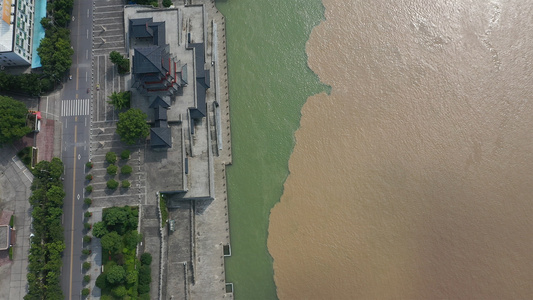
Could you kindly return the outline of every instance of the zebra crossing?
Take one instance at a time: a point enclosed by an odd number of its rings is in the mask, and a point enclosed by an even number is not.
[[[89,115],[90,113],[90,99],[77,99],[73,100],[62,100],[61,111],[61,116],[70,116]]]

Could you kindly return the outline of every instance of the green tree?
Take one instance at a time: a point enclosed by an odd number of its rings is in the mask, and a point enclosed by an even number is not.
[[[84,262],[82,266],[83,268],[83,269],[87,270],[91,267],[91,263],[89,262]]]
[[[112,179],[111,179],[109,180],[108,180],[106,184],[107,186],[107,188],[112,189],[116,189],[119,185],[119,184],[116,180]]]
[[[123,74],[129,72],[129,59],[125,58],[121,54],[116,51],[112,51],[110,54],[110,59],[114,64],[118,66],[118,70],[119,74]]]
[[[151,282],[151,271],[150,266],[146,265],[142,265],[139,269],[139,280],[138,278],[139,285],[149,285]]]
[[[113,207],[104,209],[102,217],[103,221],[106,223],[108,230],[112,231],[116,231],[120,235],[122,235],[128,231],[137,229],[138,221],[138,210],[126,206],[124,207]]]
[[[90,243],[92,239],[90,236],[86,235],[83,237],[83,242],[86,243]]]
[[[41,91],[44,92],[49,92],[53,90],[54,89],[54,85],[53,81],[52,81],[48,78],[41,78],[39,83]]]
[[[26,124],[26,118],[28,111],[24,103],[15,100],[6,96],[0,96],[0,146],[10,143],[21,138],[32,131]]]
[[[115,152],[109,151],[111,152],[107,152],[105,157],[107,162],[110,164],[114,164],[117,160],[117,156]]]
[[[123,180],[121,183],[122,188],[129,188],[131,185],[131,183],[127,180]]]
[[[31,73],[33,74],[21,74],[17,76],[17,81],[18,85],[16,89],[26,93],[33,96],[36,96],[40,94],[41,88],[39,79],[40,75],[39,74],[35,74]]]
[[[54,78],[57,82],[61,77],[70,67],[72,63],[72,56],[74,52],[70,45],[70,39],[64,37],[62,31],[57,31],[57,34],[53,34],[42,39],[39,47],[37,50],[38,54],[41,59],[43,75]],[[67,20],[71,17],[65,13],[61,13],[59,18],[55,17],[56,23],[63,19]]]
[[[57,11],[62,10],[66,12],[70,12],[72,10],[73,6],[73,0],[54,0],[53,3],[54,10],[57,12]]]
[[[152,257],[150,253],[146,252],[141,255],[140,260],[142,265],[150,265],[152,261]]]
[[[63,204],[63,200],[66,194],[65,193],[62,187],[57,186],[53,185],[46,193],[46,196],[51,204],[57,207],[61,207]]]
[[[83,280],[84,282],[88,283],[89,282],[91,277],[89,276],[91,275],[84,275]]]
[[[85,198],[84,200],[84,204],[90,206],[92,204],[92,200],[89,198]]]
[[[162,3],[163,6],[168,8],[169,7],[172,5],[172,1],[170,0],[163,0]]]
[[[108,232],[108,231],[104,222],[98,222],[94,224],[93,229],[93,235],[98,238],[100,238],[107,234]]]
[[[67,25],[70,18],[68,13],[62,10],[61,10],[54,12],[54,22],[57,26],[64,27]]]
[[[132,167],[128,165],[125,165],[121,167],[121,174],[131,174],[132,172]]]
[[[138,271],[134,270],[129,272],[128,272],[126,276],[126,283],[130,285],[131,285],[137,282],[138,278]]]
[[[122,238],[117,232],[113,231],[105,235],[101,238],[101,244],[103,248],[104,249],[112,252],[113,253],[117,253],[120,248],[121,250],[122,246]]]
[[[60,159],[56,157],[54,157],[50,162],[49,167],[48,165],[50,176],[53,178],[57,180],[60,178],[63,173],[64,167],[64,165]]]
[[[112,63],[116,64],[120,64],[124,58],[120,53],[116,51],[111,51],[109,57]]]
[[[131,249],[135,249],[138,243],[142,241],[142,235],[137,232],[138,231],[133,230],[128,232],[124,235],[124,243],[127,248]]]
[[[129,159],[131,154],[129,150],[125,149],[127,150],[123,150],[120,155],[122,160],[127,160]]]
[[[93,191],[93,187],[90,185],[89,185],[85,188],[87,192],[87,193],[91,193]]]
[[[126,295],[127,291],[124,285],[120,285],[112,290],[112,295],[120,299]]]
[[[139,294],[139,300],[150,300],[150,295],[147,293],[143,293],[145,294]]]
[[[119,120],[117,124],[117,132],[121,138],[122,141],[128,144],[134,144],[140,139],[146,138],[149,134],[150,130],[150,126],[146,121],[147,117],[148,116],[139,109],[130,109],[127,111],[119,114]]]
[[[107,288],[107,272],[103,272],[105,273],[100,274],[97,278],[95,282],[95,285],[101,289],[103,290]]]
[[[126,222],[128,218],[128,211],[121,207],[112,207],[107,209],[106,208],[103,212],[103,216],[102,217],[104,222],[109,226],[120,225],[126,223]]]
[[[115,165],[111,165],[107,167],[107,173],[110,175],[116,175],[117,173],[118,167]]]
[[[150,289],[150,285],[148,284],[138,284],[138,293],[141,294],[149,293]]]
[[[81,290],[83,291],[81,292],[83,296],[88,296],[90,294],[90,290],[89,288],[85,288]]]
[[[52,28],[52,26],[51,19],[46,17],[45,17],[41,19],[40,23],[42,27],[46,30],[48,30]]]
[[[82,254],[85,255],[90,255],[91,254],[91,250],[87,249],[82,249]]]
[[[131,92],[129,91],[124,91],[126,92],[122,92],[116,93],[118,92],[113,92],[111,96],[108,97],[112,100],[106,102],[113,105],[117,109],[121,110],[119,109],[129,108],[130,106]]]
[[[111,266],[107,271],[106,269],[107,277],[107,282],[112,285],[114,285],[119,284],[124,282],[126,274],[125,270],[122,266],[118,265],[113,265],[115,266]]]

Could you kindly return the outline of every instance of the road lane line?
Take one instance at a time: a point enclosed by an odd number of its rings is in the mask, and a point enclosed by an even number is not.
[[[105,71],[104,76],[104,90],[107,91],[107,74]],[[104,70],[107,70],[107,56],[104,56]],[[104,107],[105,121],[107,121],[107,113],[105,104],[104,103]]]
[[[78,79],[79,75],[79,68],[76,68],[76,90],[78,90],[79,82],[79,77]]]
[[[96,95],[96,120],[98,123],[99,119],[99,109],[98,92]],[[96,75],[96,82],[98,85],[99,79],[99,63],[100,57],[98,56],[96,56],[97,61],[96,66],[97,70]]]
[[[72,207],[71,240],[71,246],[70,244],[71,249],[70,258],[70,265],[69,288],[69,292],[68,299],[72,299],[72,275],[73,255],[73,251],[74,231],[74,227],[75,199],[75,194],[76,172],[76,146],[74,146],[74,153],[73,176],[73,182]],[[74,130],[74,144],[78,143],[77,142],[77,125],[75,125]],[[77,121],[77,117],[76,116],[75,121]]]

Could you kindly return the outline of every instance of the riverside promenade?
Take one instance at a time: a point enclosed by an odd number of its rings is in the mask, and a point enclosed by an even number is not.
[[[196,249],[197,253],[196,264],[196,282],[191,287],[191,299],[233,299],[233,293],[226,291],[224,246],[231,246],[229,227],[228,204],[226,176],[226,166],[232,163],[230,113],[228,86],[225,26],[225,18],[217,9],[213,0],[205,5],[209,20],[209,30],[212,34],[210,38],[213,47],[206,50],[212,54],[214,65],[212,70],[215,83],[215,96],[219,111],[213,114],[211,120],[215,131],[212,136],[220,136],[213,160],[214,192],[214,201],[203,201],[197,204],[196,226]]]

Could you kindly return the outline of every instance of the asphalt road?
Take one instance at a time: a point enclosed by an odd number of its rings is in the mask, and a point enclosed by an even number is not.
[[[65,83],[61,93],[61,120],[63,124],[62,153],[62,159],[65,166],[65,177],[64,184],[66,196],[64,203],[64,215],[63,225],[65,229],[65,238],[66,248],[63,255],[63,267],[61,283],[65,299],[80,299],[83,286],[82,280],[84,275],[81,267],[86,258],[81,254],[82,246],[82,238],[85,234],[83,227],[83,204],[85,188],[85,163],[89,160],[90,114],[90,96],[89,89],[91,89],[92,31],[92,10],[93,0],[74,1],[72,19],[70,24],[71,34],[71,44],[74,50],[73,63],[70,72],[72,78]]]

